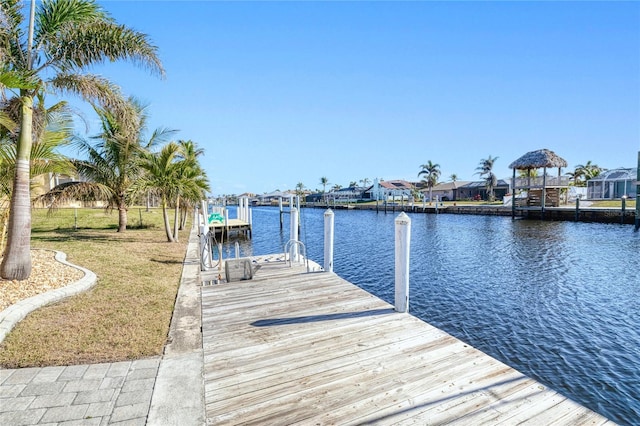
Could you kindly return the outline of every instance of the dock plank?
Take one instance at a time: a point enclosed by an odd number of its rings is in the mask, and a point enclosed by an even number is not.
[[[533,424],[608,424],[607,419],[583,407],[463,342],[409,314],[395,313],[392,306],[332,273],[305,273],[307,268],[290,267],[276,255],[254,259],[261,266],[253,280],[202,287],[205,405],[208,424],[311,424],[315,425],[358,424],[515,424],[523,422]]]

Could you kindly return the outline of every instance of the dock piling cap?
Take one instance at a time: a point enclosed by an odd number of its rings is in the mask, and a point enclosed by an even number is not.
[[[396,224],[401,225],[406,224],[410,224],[411,220],[409,216],[404,212],[402,212],[396,217],[395,222]]]

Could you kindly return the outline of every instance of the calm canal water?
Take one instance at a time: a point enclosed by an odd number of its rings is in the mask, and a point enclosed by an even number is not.
[[[570,398],[618,423],[625,425],[640,425],[640,235],[628,225],[527,221],[493,216],[409,214],[411,220],[410,313],[483,351]],[[394,290],[394,220],[398,213],[336,210],[335,217],[334,271],[342,277],[393,304]],[[257,207],[253,209],[253,240],[240,242],[242,255],[257,255],[280,252],[289,237],[289,216],[285,215],[283,232],[279,228],[278,208]],[[323,209],[302,208],[300,239],[306,244],[308,257],[323,265]],[[225,257],[234,255],[233,245],[226,244]]]

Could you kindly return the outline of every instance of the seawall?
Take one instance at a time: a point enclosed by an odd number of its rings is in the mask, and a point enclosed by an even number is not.
[[[635,221],[635,209],[630,209],[602,208],[587,207],[578,209],[568,206],[566,207],[551,207],[545,208],[544,216],[540,210],[516,210],[516,218],[536,220],[567,221],[628,224],[633,225]],[[448,205],[436,207],[434,205],[422,207],[422,205],[381,205],[361,204],[339,205],[313,204],[309,203],[301,207],[317,208],[372,210],[383,213],[406,212],[433,214],[466,214],[500,216],[512,216],[512,210],[511,206],[481,205]]]

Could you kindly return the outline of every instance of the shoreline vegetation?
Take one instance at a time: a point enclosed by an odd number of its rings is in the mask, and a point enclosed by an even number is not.
[[[61,209],[50,215],[43,209],[33,209],[32,248],[58,250],[66,253],[68,262],[93,270],[99,280],[94,288],[81,294],[36,310],[19,323],[0,345],[0,365],[4,368],[16,368],[110,362],[137,359],[161,354],[166,341],[180,279],[191,224],[190,219],[180,236],[180,243],[167,243],[160,208],[148,211],[144,208],[130,208],[131,218],[127,232],[117,232],[118,216],[117,211],[107,212],[103,209]],[[33,274],[47,272],[34,270]]]

